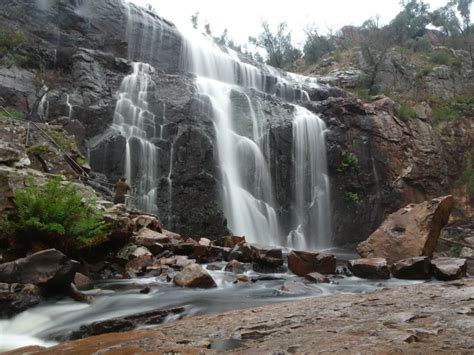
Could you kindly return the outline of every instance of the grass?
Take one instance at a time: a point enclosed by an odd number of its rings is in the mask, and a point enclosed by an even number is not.
[[[450,100],[444,100],[437,98],[431,98],[429,101],[432,108],[433,114],[433,119],[435,123],[448,122],[452,122],[458,120],[462,117],[468,114],[474,110],[474,96],[457,96]]]
[[[411,119],[416,118],[416,113],[413,108],[408,105],[404,103],[401,103],[399,107],[396,111],[396,114],[398,118],[405,122],[406,122]]]

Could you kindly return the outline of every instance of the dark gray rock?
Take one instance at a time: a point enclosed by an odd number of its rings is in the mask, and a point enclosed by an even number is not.
[[[9,318],[29,308],[38,304],[41,300],[41,291],[38,286],[30,284],[20,284],[16,283],[12,284],[4,283],[0,283],[0,318]]]

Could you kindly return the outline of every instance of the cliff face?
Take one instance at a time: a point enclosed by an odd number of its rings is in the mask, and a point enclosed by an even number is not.
[[[66,116],[83,126],[83,139],[79,139],[94,171],[105,174],[111,182],[122,176],[125,169],[126,139],[116,131],[110,130],[121,83],[124,77],[132,72],[131,61],[144,61],[155,67],[150,76],[153,84],[147,89],[150,105],[149,110],[154,114],[153,129],[160,132],[152,142],[159,150],[158,167],[157,206],[165,226],[184,235],[216,237],[228,233],[220,198],[221,177],[218,164],[214,124],[208,100],[197,94],[194,76],[182,70],[182,37],[172,24],[154,14],[123,4],[120,0],[86,1],[62,0],[50,1],[7,0],[0,5],[0,25],[25,32],[29,41],[23,50],[30,58],[27,65],[21,68],[0,66],[0,95],[5,106],[25,108],[25,96],[35,96],[32,81],[39,66],[61,70],[61,84],[48,94],[49,113],[45,120]],[[385,97],[365,105],[346,91],[331,86],[308,89],[311,100],[305,104],[309,110],[319,114],[328,125],[327,144],[334,232],[334,240],[339,244],[363,240],[380,224],[385,216],[408,202],[416,202],[449,192],[464,163],[458,156],[465,150],[454,147],[447,149],[428,117],[421,116],[405,123],[396,117],[394,103]],[[294,107],[284,100],[274,96],[249,90],[252,101],[261,108],[262,121],[268,122],[269,158],[275,196],[284,232],[288,232],[290,226],[294,180],[292,118]],[[472,146],[472,134],[463,132],[470,127],[449,127],[450,136],[462,139],[464,147]],[[236,91],[231,97],[236,111],[246,112],[246,99]],[[137,165],[141,158],[132,152],[131,161]],[[266,87],[274,85],[270,75]]]

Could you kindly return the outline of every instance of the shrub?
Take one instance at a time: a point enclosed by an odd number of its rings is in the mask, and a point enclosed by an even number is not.
[[[355,192],[347,191],[345,194],[345,198],[347,202],[357,202],[361,199],[359,194]]]
[[[17,53],[20,48],[27,40],[26,35],[22,32],[18,31],[14,31],[4,28],[0,27],[0,65],[4,65],[8,66],[16,64],[16,65],[23,66],[28,62],[28,58],[24,56]]]
[[[365,101],[370,101],[371,99],[371,97],[369,89],[365,88],[355,88],[354,90],[356,95],[362,100]]]
[[[72,183],[61,184],[61,178],[49,179],[44,185],[37,185],[32,179],[28,180],[26,189],[17,189],[14,196],[14,203],[16,207],[16,216],[14,220],[3,222],[0,226],[7,234],[14,249],[24,249],[28,250],[37,248],[54,247],[66,253],[74,253],[79,250],[102,242],[107,235],[106,225],[102,220],[102,214],[98,211],[94,200],[90,199],[83,203],[83,197]]]
[[[399,108],[398,108],[396,113],[398,118],[405,122],[408,121],[408,120],[416,117],[416,113],[409,105],[402,103]]]
[[[462,178],[464,179],[468,186],[468,192],[470,197],[473,198],[474,196],[474,148],[472,148],[470,152],[466,155],[466,160]]]
[[[356,155],[345,150],[342,150],[341,155],[343,159],[340,165],[337,169],[337,172],[342,173],[344,173],[350,169],[357,166],[358,164],[358,159]]]
[[[435,123],[456,121],[462,117],[469,114],[473,110],[474,104],[474,96],[458,96],[448,101],[443,100],[436,98],[431,98],[430,102],[433,112],[433,119]]]
[[[421,79],[424,77],[428,76],[433,70],[433,66],[431,65],[424,65],[416,74],[416,79]]]

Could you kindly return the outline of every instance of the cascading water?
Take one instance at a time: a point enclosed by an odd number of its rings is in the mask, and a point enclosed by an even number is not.
[[[245,235],[249,241],[269,245],[282,244],[281,231],[274,195],[270,168],[268,145],[269,125],[258,115],[248,94],[250,89],[259,92],[273,94],[288,101],[309,100],[309,96],[301,87],[302,77],[295,75],[288,75],[288,79],[283,79],[276,69],[264,66],[261,69],[241,61],[235,52],[226,53],[217,46],[199,35],[191,34],[186,39],[183,51],[185,68],[197,75],[196,83],[199,93],[209,98],[212,108],[222,180],[222,201],[229,228],[235,233]],[[318,117],[302,107],[295,105],[293,142],[295,153],[295,204],[293,221],[294,229],[283,243],[296,248],[319,248],[329,246],[331,237],[329,195],[329,184],[327,176],[324,134],[324,123]],[[235,109],[233,96],[243,96],[239,106]]]
[[[138,206],[152,213],[158,213],[157,203],[158,167],[159,149],[149,140],[157,136],[155,125],[155,116],[148,108],[149,95],[155,91],[154,84],[150,76],[153,69],[149,64],[141,63],[133,63],[133,73],[125,77],[122,82],[114,115],[114,119],[112,128],[120,132],[126,139],[125,176],[135,187],[138,198]]]
[[[329,179],[327,173],[326,151],[324,135],[326,127],[324,122],[320,118],[303,107],[295,106],[295,118],[293,124],[293,154],[295,169],[295,187],[294,222],[297,228],[288,235],[289,244],[300,249],[317,249],[331,247],[330,201],[329,190]]]

